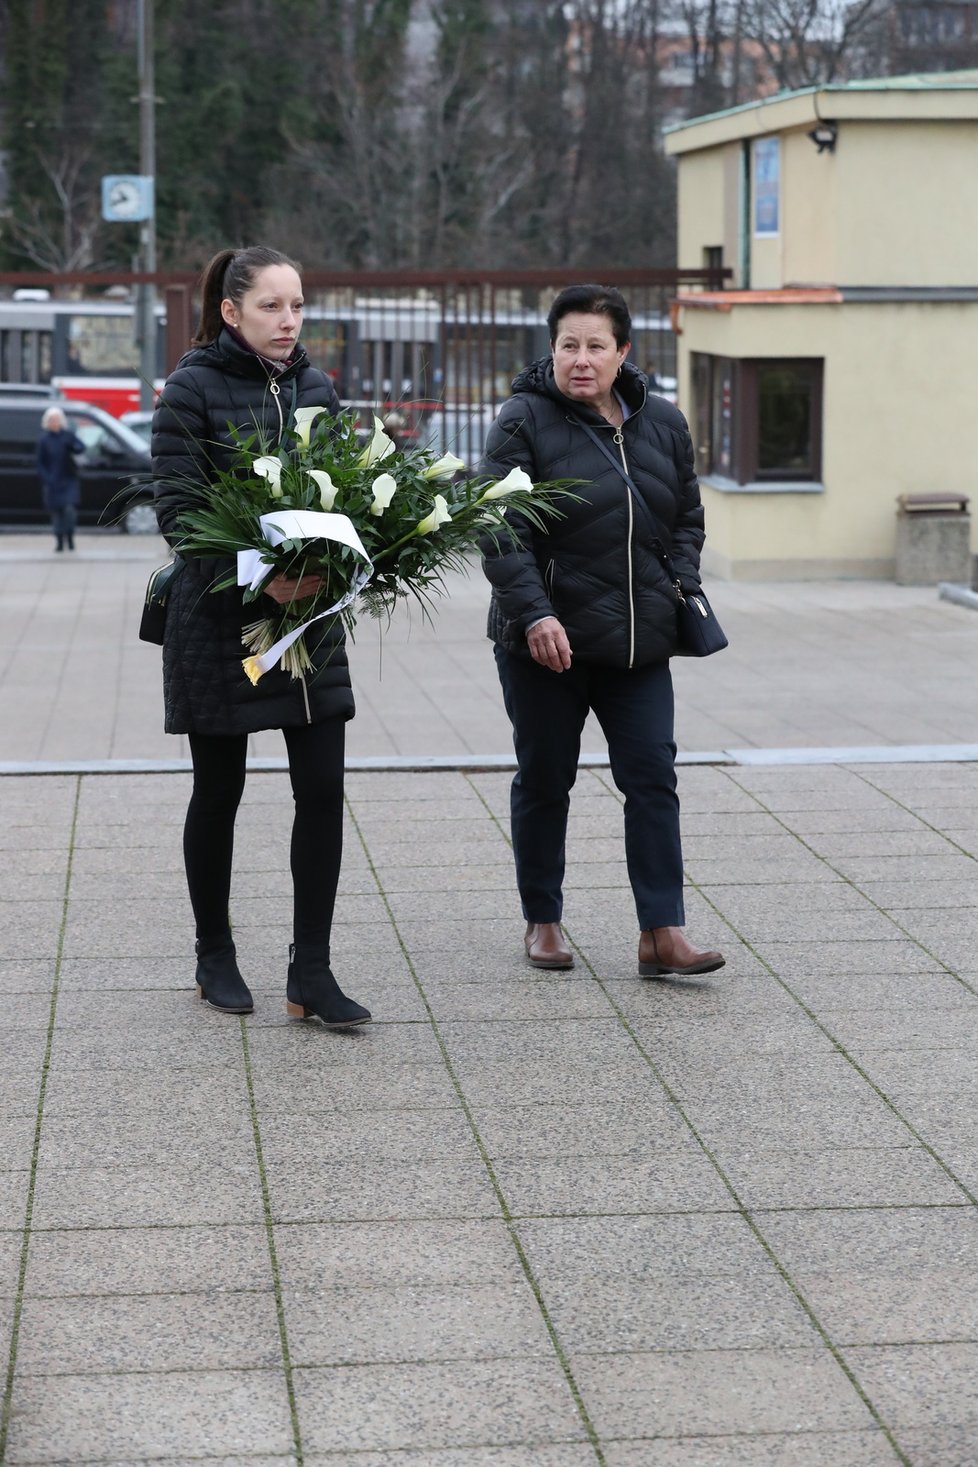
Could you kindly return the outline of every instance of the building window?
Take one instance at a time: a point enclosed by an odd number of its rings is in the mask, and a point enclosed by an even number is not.
[[[755,235],[760,237],[777,236],[780,230],[780,140],[776,137],[754,140],[753,145],[754,229]]]
[[[822,465],[822,393],[823,363],[821,359],[732,359],[694,352],[692,365],[697,457],[700,472],[726,479],[737,485],[812,484],[820,482]]]

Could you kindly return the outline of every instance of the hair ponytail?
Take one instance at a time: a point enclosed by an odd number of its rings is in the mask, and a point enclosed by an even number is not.
[[[299,271],[296,262],[280,252],[264,246],[253,246],[242,250],[226,249],[217,253],[206,266],[201,283],[201,313],[198,328],[191,344],[206,345],[216,340],[225,324],[220,305],[225,298],[239,304],[247,290],[251,288],[259,271],[271,265],[287,265]]]

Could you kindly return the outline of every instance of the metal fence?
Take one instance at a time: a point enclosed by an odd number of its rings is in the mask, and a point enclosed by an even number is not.
[[[335,273],[306,271],[303,282],[307,305],[302,340],[313,362],[334,377],[342,401],[364,412],[375,411],[432,442],[470,459],[480,450],[484,432],[520,369],[549,350],[546,315],[557,291],[586,277],[621,288],[633,318],[631,358],[669,394],[676,386],[676,340],[669,311],[678,287],[721,288],[726,272],[715,270],[591,270],[584,271]],[[158,373],[163,377],[188,346],[196,314],[195,277],[186,274],[128,275],[97,274],[49,275],[0,275],[0,341],[5,345],[0,361],[48,362],[48,376],[111,376],[110,354],[117,373],[138,375],[137,313],[131,304],[136,286],[152,282],[157,289]],[[41,325],[30,353],[24,323],[24,290],[44,297],[31,306],[38,324],[50,315],[51,341],[43,342]],[[126,357],[127,330],[124,320],[127,291],[133,327],[131,360]],[[3,338],[5,316],[19,339]],[[99,301],[104,304],[104,330],[100,336]]]

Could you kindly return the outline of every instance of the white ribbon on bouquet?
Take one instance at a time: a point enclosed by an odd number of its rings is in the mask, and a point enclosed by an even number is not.
[[[345,545],[353,550],[365,563],[355,572],[349,588],[339,600],[281,638],[265,652],[253,659],[262,674],[274,667],[288,648],[316,621],[342,611],[358,596],[373,574],[373,565],[351,520],[344,514],[304,510],[283,509],[260,516],[259,520],[266,542],[273,547],[287,540],[326,539]],[[237,551],[237,585],[256,589],[268,574],[269,564],[262,559],[262,550],[250,548]]]

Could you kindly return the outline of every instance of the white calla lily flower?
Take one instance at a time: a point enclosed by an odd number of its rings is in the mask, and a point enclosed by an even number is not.
[[[374,496],[370,509],[371,514],[379,517],[389,505],[397,488],[397,482],[390,473],[383,473],[374,480],[372,486]]]
[[[329,474],[321,470],[309,470],[308,475],[318,484],[320,491],[320,499],[321,509],[327,513],[332,510],[338,490],[333,483]]]
[[[304,448],[309,446],[312,424],[317,417],[326,411],[325,407],[304,407],[296,409],[294,416],[294,421],[297,439]]]
[[[431,513],[420,521],[417,526],[417,534],[424,535],[434,532],[440,525],[451,521],[452,517],[448,511],[447,500],[440,494],[436,494],[434,498],[434,507]]]
[[[532,491],[534,487],[533,482],[524,469],[515,466],[504,478],[492,485],[480,496],[480,500],[492,500],[502,498],[514,492],[527,491]]]
[[[252,464],[252,470],[256,475],[265,479],[269,482],[272,495],[278,498],[282,497],[281,477],[282,473],[282,463],[278,458],[271,456],[263,456],[255,459]]]
[[[359,458],[358,462],[361,467],[368,467],[382,460],[395,450],[396,445],[386,432],[380,419],[374,415],[374,431],[370,441]]]
[[[432,480],[444,477],[449,477],[466,466],[464,462],[451,453],[447,453],[423,471],[423,477],[428,480]]]

